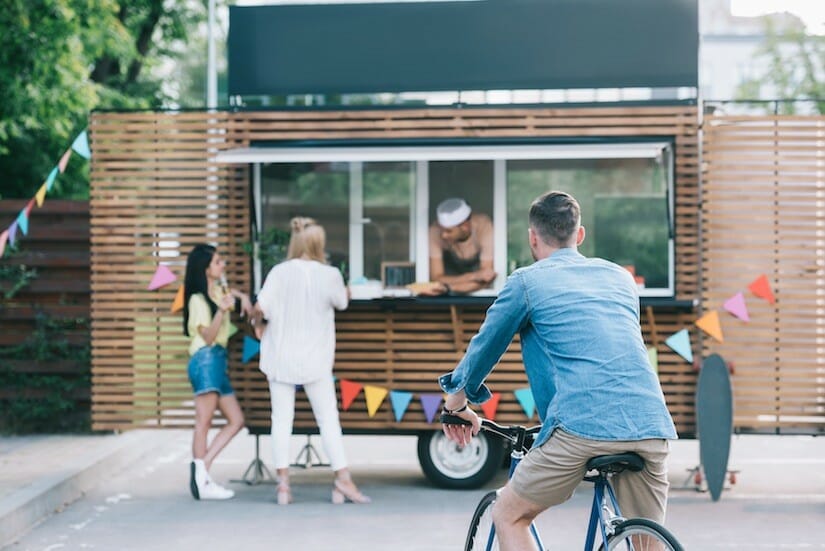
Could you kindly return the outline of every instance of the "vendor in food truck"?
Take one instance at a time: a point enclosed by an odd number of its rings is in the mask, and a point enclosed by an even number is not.
[[[464,294],[490,287],[496,278],[496,274],[493,269],[493,226],[490,217],[481,213],[474,213],[468,203],[462,198],[448,198],[438,205],[436,211],[436,219],[429,229],[429,261],[431,286],[422,294],[437,295],[455,293]]]

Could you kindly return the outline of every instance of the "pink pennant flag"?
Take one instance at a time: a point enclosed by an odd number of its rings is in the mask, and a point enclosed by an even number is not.
[[[176,281],[177,277],[166,265],[159,265],[147,289],[150,290],[155,290]]]
[[[64,173],[70,157],[72,153],[72,149],[70,147],[63,155],[59,161],[58,166],[60,173]]]
[[[746,322],[749,322],[749,316],[743,293],[739,292],[727,300],[723,303],[723,308],[734,316]]]
[[[8,230],[4,230],[0,236],[0,259],[3,256],[8,238]]]

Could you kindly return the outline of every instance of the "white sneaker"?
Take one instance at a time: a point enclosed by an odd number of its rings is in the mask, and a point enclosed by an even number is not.
[[[201,500],[224,500],[234,498],[234,491],[223,487],[211,480],[207,480],[203,485],[199,487],[199,495]]]

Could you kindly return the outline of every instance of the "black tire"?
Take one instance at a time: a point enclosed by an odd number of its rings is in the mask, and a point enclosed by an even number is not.
[[[504,446],[499,439],[489,437],[482,432],[472,439],[471,443],[462,449],[448,440],[442,431],[430,431],[419,434],[417,450],[419,461],[424,473],[436,486],[453,489],[475,489],[489,481],[497,474],[504,459]]]
[[[490,532],[493,525],[492,518],[492,507],[497,497],[496,491],[491,491],[485,495],[479,503],[473,515],[469,528],[464,550],[467,551],[474,551],[487,550]],[[494,537],[492,544],[489,548],[491,550],[499,550],[497,539]]]
[[[635,518],[624,521],[617,526],[614,534],[608,537],[607,546],[608,551],[616,550],[639,551],[684,551],[682,546],[670,532],[654,521],[641,518]],[[599,549],[604,550],[604,544]]]

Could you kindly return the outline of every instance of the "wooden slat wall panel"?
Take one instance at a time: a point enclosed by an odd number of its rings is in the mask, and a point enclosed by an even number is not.
[[[692,299],[699,295],[699,217],[697,109],[689,105],[661,107],[397,109],[164,114],[94,114],[92,131],[95,154],[92,201],[93,291],[95,295],[94,418],[98,428],[118,428],[147,424],[157,426],[192,425],[191,402],[185,374],[185,343],[179,333],[179,317],[166,314],[175,290],[171,288],[154,293],[145,290],[159,252],[157,232],[181,233],[173,250],[182,255],[206,234],[197,219],[211,200],[217,205],[221,239],[232,234],[238,243],[248,239],[248,196],[246,175],[229,166],[210,165],[207,149],[246,146],[259,141],[354,139],[558,137],[671,137],[676,143],[676,298]],[[401,423],[395,423],[388,399],[372,419],[367,416],[363,392],[341,417],[344,430],[415,430],[429,428],[417,399],[422,392],[439,392],[435,377],[451,368],[459,358],[449,309],[415,308],[384,312],[373,306],[356,306],[338,315],[338,342],[335,376],[417,394]],[[656,312],[661,383],[681,434],[693,434],[693,369],[663,344],[664,336],[690,322],[683,314]],[[251,427],[262,431],[269,427],[269,396],[266,382],[254,363],[240,364],[235,350],[232,365],[233,382]],[[498,418],[506,422],[526,420],[511,391],[526,385],[515,342],[492,377],[493,390],[502,392]],[[484,318],[481,308],[461,308],[459,341],[467,343]],[[296,407],[296,430],[312,430],[315,424],[301,392]],[[248,282],[248,262],[237,247],[231,251],[230,274]],[[216,176],[218,200],[203,196],[207,176]],[[224,208],[239,209],[224,219]],[[224,249],[236,242],[218,241]],[[650,320],[645,316],[646,333],[650,334]],[[130,366],[139,352],[140,362]]]
[[[825,365],[822,353],[824,315],[822,306],[825,289],[825,177],[825,117],[759,116],[746,117],[708,116],[704,123],[703,154],[702,248],[703,266],[703,308],[721,310],[725,343],[704,339],[705,353],[717,352],[734,363],[735,426],[739,431],[825,433]],[[744,323],[722,312],[721,304],[739,290],[745,293],[751,322]],[[777,298],[775,306],[755,297],[746,288],[759,274],[766,274]]]

